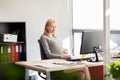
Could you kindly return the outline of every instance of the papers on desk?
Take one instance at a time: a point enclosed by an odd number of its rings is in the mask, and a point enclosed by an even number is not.
[[[50,63],[38,63],[40,64],[35,64],[35,66],[47,68],[54,68],[63,67],[63,65],[58,65]]]
[[[66,61],[60,61],[48,60],[50,61],[46,61],[35,64],[34,65],[39,67],[50,68],[56,68],[68,66],[71,65],[82,64],[84,64],[80,62],[76,62]]]

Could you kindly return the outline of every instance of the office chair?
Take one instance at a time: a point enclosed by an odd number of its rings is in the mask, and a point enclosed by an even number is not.
[[[43,49],[40,39],[38,41],[40,49],[41,56],[41,60],[43,60],[48,59]]]
[[[41,56],[41,60],[43,60],[48,59],[43,49],[40,39],[38,41],[40,50]],[[38,72],[39,76],[44,79],[46,80],[46,77],[42,76],[42,73],[44,75],[46,74],[42,72]]]

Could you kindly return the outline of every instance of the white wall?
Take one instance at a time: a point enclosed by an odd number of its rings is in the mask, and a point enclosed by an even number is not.
[[[59,39],[65,43],[66,43],[64,46],[68,48],[71,52],[71,42],[70,44],[71,39],[72,23],[71,11],[69,7],[69,0],[0,0],[0,22],[14,22],[25,21],[26,23],[26,33],[27,51],[27,60],[31,60],[40,59],[40,55],[39,46],[37,41],[42,33],[43,33],[45,21],[49,18],[52,18],[56,20],[57,24],[57,35]],[[67,43],[68,45],[66,45]]]

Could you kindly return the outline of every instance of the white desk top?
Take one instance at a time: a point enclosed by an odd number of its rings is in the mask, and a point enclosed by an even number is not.
[[[33,70],[41,71],[45,72],[58,71],[63,70],[67,71],[68,70],[77,70],[86,66],[85,64],[77,63],[79,64],[73,63],[69,63],[68,61],[61,59],[47,59],[49,60],[44,60],[30,61],[20,61],[15,63],[15,64],[20,65]],[[52,65],[53,67],[51,67],[51,64],[50,67],[48,66],[49,67],[44,67],[44,65],[47,66],[44,64],[48,64],[49,66],[48,62],[49,63],[53,64],[54,63],[56,64]],[[37,65],[41,64],[39,65],[41,65],[42,62],[43,64],[43,66],[36,66]],[[53,65],[58,65],[56,66]],[[59,65],[60,63],[60,67]]]
[[[81,62],[85,64],[89,67],[100,66],[104,65],[104,62],[103,61],[97,62],[91,62],[83,61]]]

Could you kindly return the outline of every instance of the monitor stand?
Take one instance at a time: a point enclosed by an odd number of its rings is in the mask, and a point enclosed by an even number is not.
[[[95,54],[95,58],[96,58],[95,62],[99,62],[103,60],[99,60],[98,55],[99,52],[101,51],[99,47],[94,47],[93,50]]]
[[[99,50],[100,51],[99,47],[95,47],[93,48],[93,52],[95,55],[95,60],[91,59],[86,60],[89,62],[99,62],[103,60],[99,60],[98,55]]]

